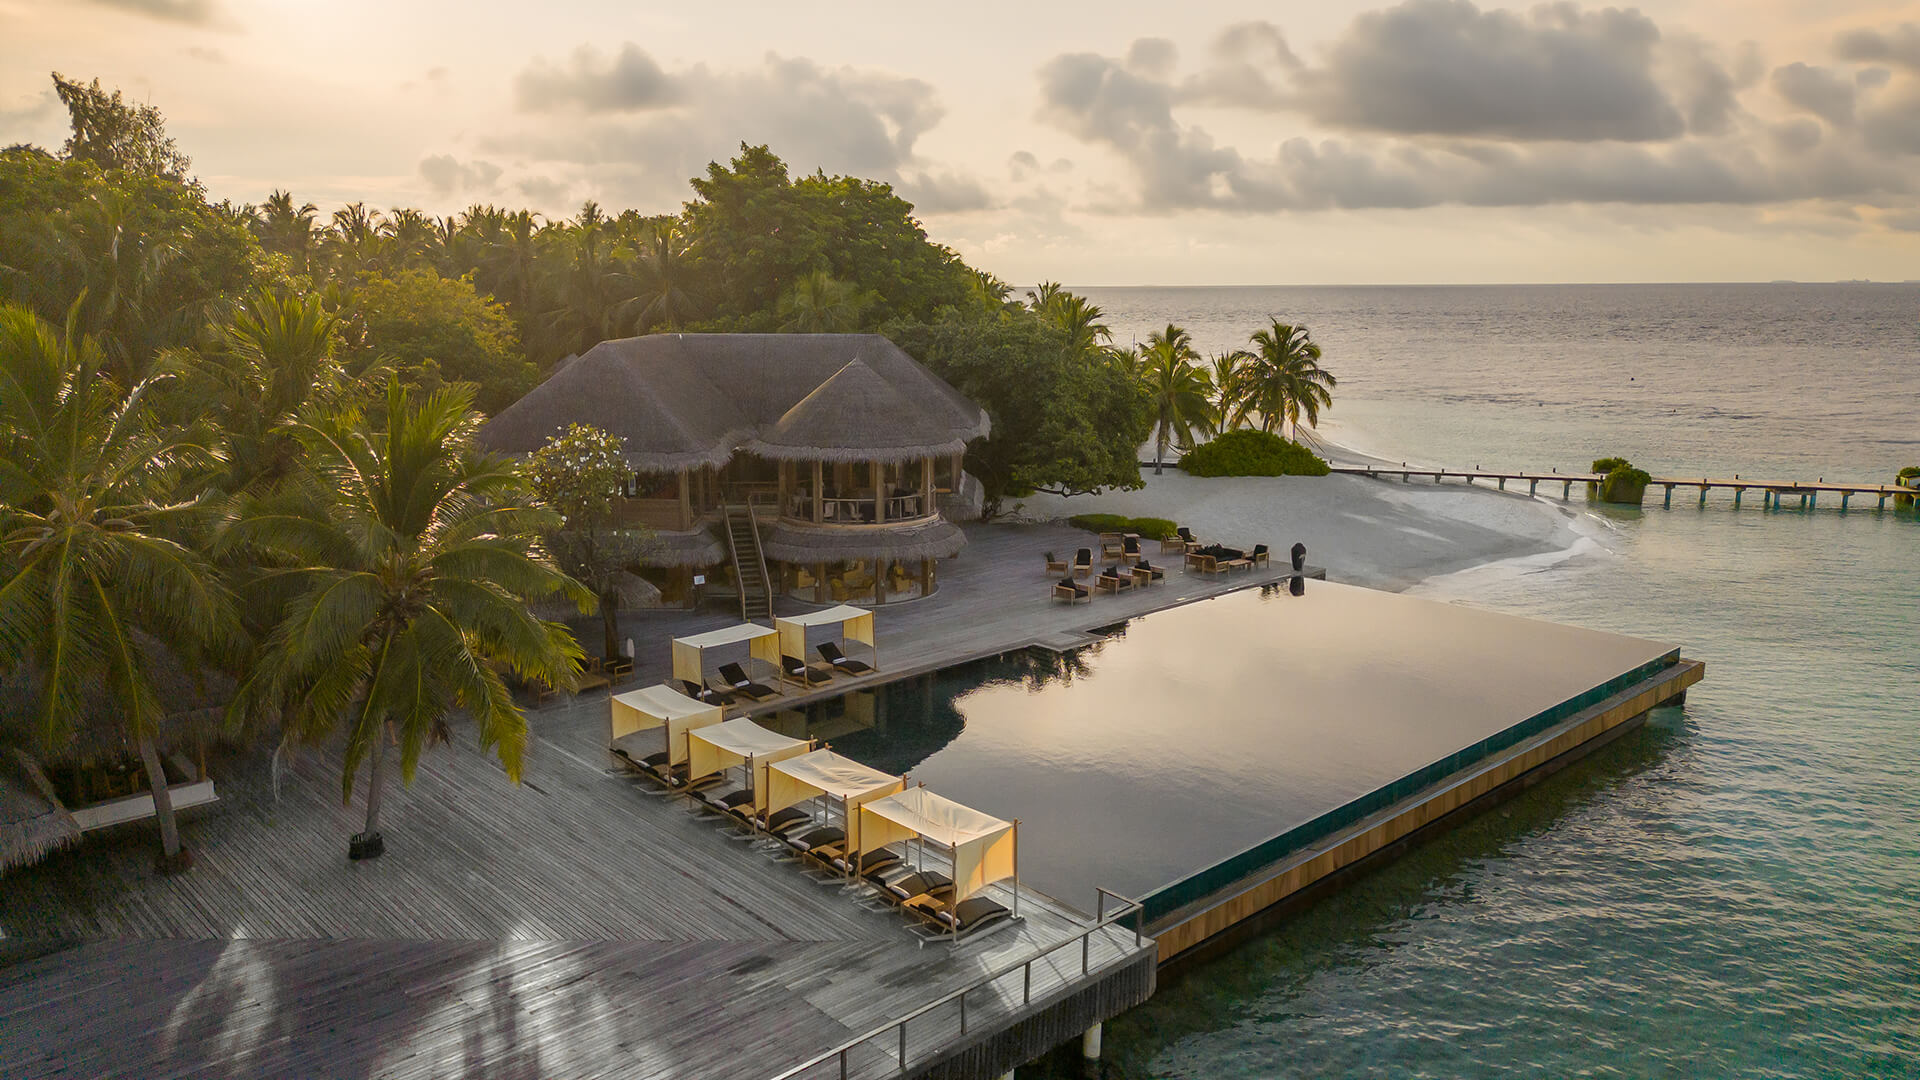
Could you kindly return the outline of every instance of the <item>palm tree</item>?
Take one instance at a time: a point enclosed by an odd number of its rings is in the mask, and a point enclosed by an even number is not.
[[[782,332],[815,333],[853,332],[860,328],[862,315],[874,299],[873,294],[860,290],[856,285],[835,279],[826,270],[816,270],[800,276],[778,302],[776,313],[780,320],[779,328]]]
[[[332,213],[332,226],[328,238],[337,272],[343,277],[350,278],[365,270],[373,268],[379,253],[381,239],[379,233],[382,216],[377,210],[368,210],[363,202],[353,202]]]
[[[533,507],[518,470],[504,459],[476,453],[472,439],[482,419],[464,385],[441,389],[417,401],[395,379],[385,399],[386,431],[375,431],[357,410],[307,411],[296,429],[308,459],[300,490],[246,504],[228,525],[223,547],[256,553],[275,566],[256,585],[264,594],[289,597],[232,706],[237,717],[263,706],[280,708],[289,735],[314,740],[344,725],[343,799],[351,801],[358,766],[369,762],[365,828],[349,850],[356,857],[377,856],[384,848],[379,829],[389,733],[398,741],[403,782],[410,782],[422,750],[448,735],[447,714],[456,707],[473,717],[482,750],[493,750],[517,783],[527,735],[525,720],[501,677],[502,666],[526,679],[564,685],[577,670],[582,651],[563,625],[539,621],[528,610],[528,601],[560,592],[590,612],[593,596],[554,567],[536,540],[559,523],[556,514]]]
[[[1176,325],[1168,324],[1165,330],[1150,334],[1143,353],[1143,377],[1150,391],[1158,434],[1156,446],[1155,475],[1162,474],[1165,454],[1171,439],[1183,448],[1191,446],[1194,429],[1206,430],[1210,411],[1207,377],[1195,365],[1198,355],[1192,346],[1190,333]]]
[[[639,293],[626,303],[633,309],[632,322],[635,330],[642,331],[657,327],[672,331],[698,314],[702,305],[686,285],[692,276],[687,238],[673,218],[650,220],[638,229],[634,279]]]
[[[1298,421],[1305,415],[1309,426],[1317,426],[1319,410],[1332,404],[1330,391],[1338,384],[1335,377],[1318,366],[1323,350],[1311,341],[1306,327],[1286,324],[1274,319],[1269,328],[1256,331],[1249,340],[1255,346],[1248,367],[1245,395],[1238,406],[1236,420],[1258,413],[1261,430],[1270,431],[1283,420],[1297,434]]]
[[[314,242],[314,224],[318,211],[314,203],[294,204],[290,192],[275,189],[257,212],[252,227],[253,232],[267,250],[287,255],[295,273],[307,273],[309,256]]]
[[[184,258],[188,237],[182,227],[171,227],[151,232],[141,228],[135,197],[121,188],[98,191],[73,210],[55,213],[40,264],[28,280],[38,285],[41,297],[59,302],[50,311],[71,305],[79,312],[75,329],[97,341],[105,362],[104,369],[126,386],[142,376],[158,350],[169,343],[186,339],[206,314],[169,305],[163,293],[172,266]]]
[[[606,218],[596,203],[587,201],[576,219],[552,238],[553,247],[564,250],[554,263],[546,288],[553,301],[545,315],[544,328],[551,342],[570,353],[580,354],[603,341],[626,334],[631,321],[626,315],[636,291],[632,277],[623,268],[619,246]]]
[[[41,748],[55,752],[73,738],[89,705],[115,717],[143,762],[161,832],[160,870],[170,873],[191,863],[182,848],[160,755],[161,724],[168,710],[154,686],[161,665],[197,664],[224,651],[237,640],[238,622],[230,596],[201,552],[184,543],[202,507],[174,496],[182,474],[212,465],[210,451],[170,437],[152,423],[148,396],[160,378],[146,380],[126,392],[98,374],[98,344],[77,334],[70,319],[64,339],[23,306],[0,306],[0,656],[21,661],[35,683],[34,733]]]
[[[437,238],[436,223],[416,208],[393,208],[377,230],[385,241],[383,254],[388,270],[409,269],[430,265]]]
[[[1210,425],[1216,433],[1231,428],[1237,421],[1236,413],[1245,391],[1247,367],[1252,355],[1244,350],[1233,350],[1228,352],[1213,354],[1202,374],[1207,380],[1211,408]]]
[[[327,400],[339,390],[342,371],[334,356],[340,319],[327,311],[322,295],[263,289],[240,304],[221,333],[221,347],[188,364],[194,375],[192,390],[205,416],[226,436],[228,474],[223,488],[234,493],[283,477],[299,458],[299,446],[290,429],[301,409],[318,400]]]
[[[1047,309],[1063,291],[1061,284],[1053,281],[1046,281],[1039,284],[1035,290],[1029,290],[1027,294],[1029,308],[1036,313],[1044,313]]]
[[[1100,321],[1105,315],[1102,309],[1076,294],[1060,290],[1050,282],[1041,286],[1042,293],[1028,295],[1045,297],[1039,300],[1037,310],[1041,317],[1067,335],[1070,354],[1082,358],[1093,358],[1111,338],[1111,330]]]

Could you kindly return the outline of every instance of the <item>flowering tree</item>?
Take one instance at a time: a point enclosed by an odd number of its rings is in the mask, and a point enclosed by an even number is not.
[[[632,471],[623,458],[623,439],[595,427],[576,423],[529,456],[527,471],[538,501],[562,517],[562,528],[547,538],[547,546],[557,565],[596,594],[603,623],[605,658],[618,655],[619,584],[626,567],[636,560],[646,546],[643,530],[613,528],[613,500]]]

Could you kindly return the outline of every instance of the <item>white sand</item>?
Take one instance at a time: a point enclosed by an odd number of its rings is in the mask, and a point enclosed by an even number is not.
[[[1201,540],[1246,548],[1264,541],[1281,561],[1296,540],[1307,544],[1309,563],[1327,567],[1330,579],[1397,591],[1441,575],[1505,560],[1562,557],[1584,542],[1573,526],[1575,510],[1558,502],[1461,484],[1404,483],[1349,476],[1197,479],[1171,468],[1158,478],[1143,468],[1144,490],[1064,498],[1045,494],[1008,502],[1007,520],[1048,521],[1086,512],[1169,518],[1192,529]],[[1339,458],[1353,460],[1357,455],[1331,448]]]

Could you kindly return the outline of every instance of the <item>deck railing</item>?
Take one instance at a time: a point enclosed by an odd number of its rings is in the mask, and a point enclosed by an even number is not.
[[[837,1060],[840,1080],[849,1077],[849,1054],[868,1042],[897,1033],[897,1060],[902,1075],[908,1068],[907,1024],[953,1002],[959,1002],[959,1034],[966,1035],[968,1022],[966,1003],[967,995],[1016,972],[1022,972],[1022,1007],[1032,1003],[1032,970],[1035,963],[1077,943],[1081,950],[1081,977],[1091,974],[1091,937],[1130,916],[1142,915],[1142,903],[1097,885],[1096,921],[1075,935],[1040,950],[1015,963],[1007,964],[898,1018],[875,1027],[778,1074],[769,1080],[795,1080],[813,1069]],[[1136,918],[1131,928],[1136,949],[1143,944],[1142,918]],[[1119,903],[1111,914],[1105,910],[1109,898]]]

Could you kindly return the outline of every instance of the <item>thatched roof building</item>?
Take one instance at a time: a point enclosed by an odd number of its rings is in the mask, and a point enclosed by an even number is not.
[[[658,334],[599,343],[485,424],[478,439],[485,448],[510,453],[531,453],[572,423],[586,423],[622,437],[629,462],[640,472],[661,473],[726,463],[743,446],[769,458],[790,460],[895,461],[957,453],[990,430],[986,413],[883,336],[851,334]]]

